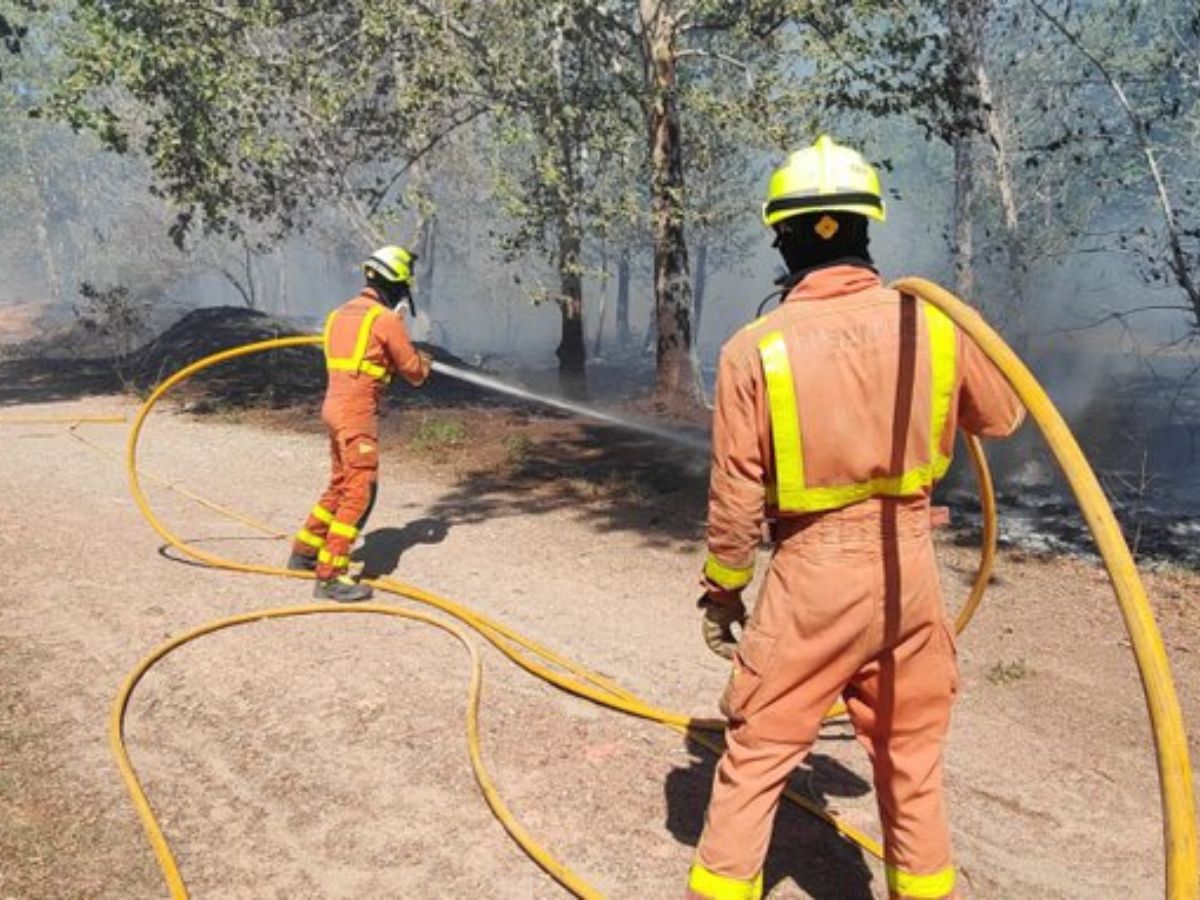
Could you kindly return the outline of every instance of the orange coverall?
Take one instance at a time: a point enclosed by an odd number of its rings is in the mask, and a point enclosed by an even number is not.
[[[811,748],[825,713],[840,695],[873,766],[891,898],[954,898],[954,872],[942,784],[942,751],[958,683],[954,634],[944,610],[930,531],[930,493],[948,464],[958,426],[980,436],[1007,436],[1022,423],[1025,410],[998,370],[943,316],[882,286],[874,270],[838,264],[809,273],[778,308],[732,337],[721,353],[714,416],[705,583],[732,590],[750,582],[764,518],[773,521],[774,552],[760,597],[739,643],[721,707],[728,719],[727,750],[717,765],[711,802],[689,882],[689,898],[757,898],[773,820],[786,779]],[[767,370],[790,367],[793,397]],[[785,456],[791,479],[790,492],[778,473]],[[767,363],[773,334],[778,357]]]
[[[348,570],[350,549],[374,503],[378,466],[378,433],[377,414],[379,399],[395,372],[417,387],[428,377],[428,367],[411,343],[401,315],[383,305],[374,289],[369,287],[331,313],[326,323],[325,342],[328,384],[321,414],[330,434],[331,481],[294,540],[293,552],[318,559],[316,577],[324,581]]]

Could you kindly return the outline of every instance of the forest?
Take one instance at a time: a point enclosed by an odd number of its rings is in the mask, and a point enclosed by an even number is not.
[[[702,361],[770,287],[758,209],[770,167],[824,131],[861,150],[883,170],[896,225],[876,238],[898,260],[914,260],[981,308],[1018,348],[1048,331],[1107,325],[1156,347],[1194,339],[1200,318],[1200,212],[1200,11],[1177,0],[829,3],[788,0],[492,0],[488,2],[78,2],[6,0],[0,6],[0,178],[4,182],[0,243],[9,301],[33,295],[132,326],[191,282],[193,302],[231,302],[283,312],[331,306],[340,295],[307,298],[318,268],[345,274],[372,244],[394,239],[418,251],[421,306],[445,335],[470,335],[472,322],[507,306],[508,330],[539,337],[543,359],[556,355],[564,392],[586,396],[588,355],[649,351],[659,398],[684,407],[703,401]],[[704,351],[699,340],[705,315],[716,320]],[[1075,274],[1104,272],[1095,286]]]

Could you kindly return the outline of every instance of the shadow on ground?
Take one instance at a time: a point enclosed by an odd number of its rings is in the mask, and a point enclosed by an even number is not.
[[[780,883],[790,879],[815,900],[872,900],[871,873],[859,848],[839,836],[833,828],[790,802],[784,801],[779,807],[764,869],[764,896]],[[667,777],[664,787],[667,804],[667,828],[678,841],[693,846],[698,843],[710,797],[716,760],[712,753],[686,736],[685,743],[691,755],[688,766],[674,769]],[[828,756],[813,752],[793,776],[790,786],[825,809],[835,797],[859,797],[869,792],[871,785]]]
[[[649,546],[689,547],[701,536],[707,487],[707,455],[615,427],[588,423],[546,411],[545,407],[440,376],[417,391],[398,386],[388,392],[386,405],[403,423],[381,423],[385,443],[399,448],[408,445],[413,417],[434,419],[443,410],[477,421],[490,418],[500,424],[480,437],[465,467],[467,472],[430,512],[447,527],[499,517],[541,515],[566,509],[599,531],[637,531]],[[192,310],[155,339],[122,359],[52,359],[41,356],[0,358],[0,406],[70,400],[128,390],[143,392],[192,362],[224,349],[298,333],[297,324],[244,308],[212,307]],[[322,429],[318,408],[325,390],[325,372],[319,347],[300,346],[230,360],[187,381],[173,397],[189,414],[222,414],[249,409],[279,411],[272,421],[285,428]],[[386,543],[411,539],[412,531],[402,536],[380,536],[364,560],[373,575],[391,571],[403,550]],[[633,391],[634,366],[617,367],[596,382],[610,391]],[[466,369],[468,364],[440,348],[422,345],[434,358]],[[486,458],[488,440],[508,456],[501,466]],[[703,439],[703,431],[692,428],[687,437]],[[627,370],[624,381],[613,375]]]
[[[433,516],[452,524],[468,524],[507,517],[544,515],[565,509],[600,532],[632,531],[644,536],[647,546],[671,547],[692,546],[702,535],[707,496],[708,456],[609,426],[581,424],[529,444],[516,459],[501,469],[482,467],[469,472],[430,509]]]
[[[389,575],[395,571],[403,554],[417,544],[437,544],[442,542],[448,534],[449,526],[443,519],[428,517],[413,521],[401,528],[386,527],[368,531],[361,546],[352,553],[351,559],[363,563],[362,578],[373,579]]]

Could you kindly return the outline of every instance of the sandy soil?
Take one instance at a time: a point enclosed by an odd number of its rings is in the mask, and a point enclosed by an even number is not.
[[[441,632],[399,620],[332,616],[246,626],[188,644],[151,671],[133,698],[127,722],[130,750],[195,898],[561,897],[565,893],[521,854],[490,815],[474,784],[464,749],[465,655]],[[105,745],[108,708],[128,670],[162,639],[220,615],[308,601],[308,584],[215,571],[173,560],[133,508],[118,461],[73,439],[62,426],[1,425],[9,516],[0,544],[11,571],[0,594],[0,898],[143,898],[166,893]],[[676,478],[634,471],[558,424],[461,413],[464,433],[426,428],[420,443],[393,441],[364,554],[368,566],[474,606],[669,708],[712,716],[727,668],[701,645],[693,602],[701,554],[697,467]],[[959,643],[963,686],[949,752],[949,791],[959,864],[975,898],[1161,897],[1161,831],[1154,760],[1135,666],[1103,573],[1088,562],[1007,557],[981,613]],[[485,754],[505,798],[525,825],[567,863],[614,897],[677,898],[701,823],[713,762],[672,731],[591,706],[538,683],[488,648],[483,720]],[[232,414],[198,419],[163,413],[149,426],[142,466],[289,532],[323,484],[326,444],[307,421],[295,432]],[[782,812],[766,873],[773,898],[881,897],[881,866],[800,811]],[[1187,718],[1200,734],[1200,578],[1180,573],[1148,574]],[[835,725],[795,783],[856,824],[878,833],[864,757]],[[154,505],[183,536],[237,559],[278,563],[286,547],[155,488]],[[947,541],[941,557],[951,605],[967,593],[976,554]],[[93,398],[4,409],[4,416],[129,410],[126,398]],[[80,432],[101,447],[120,450],[124,428],[91,425]],[[501,449],[482,459],[463,450],[478,434]],[[530,480],[540,466],[552,479],[540,487]]]

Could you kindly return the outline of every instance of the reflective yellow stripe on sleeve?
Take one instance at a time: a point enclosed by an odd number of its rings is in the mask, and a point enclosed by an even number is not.
[[[889,865],[885,867],[887,884],[891,892],[910,898],[919,898],[919,900],[938,900],[951,894],[955,887],[956,877],[954,866],[949,866],[932,874],[918,875],[909,873]]]
[[[775,331],[765,336],[758,344],[766,382],[774,456],[776,498],[781,509],[794,509],[800,504],[805,490],[803,452],[793,378],[787,348],[782,332]]]
[[[737,590],[748,584],[753,579],[754,567],[753,563],[749,566],[744,568],[730,567],[723,564],[710,554],[705,562],[704,571],[705,577],[719,586],[728,590]]]
[[[340,522],[335,521],[330,524],[329,529],[330,534],[352,540],[356,538],[359,532],[357,527]]]
[[[737,879],[719,875],[708,870],[699,863],[694,863],[689,874],[689,889],[709,900],[761,900],[763,889],[763,879],[761,873],[749,880]]]

